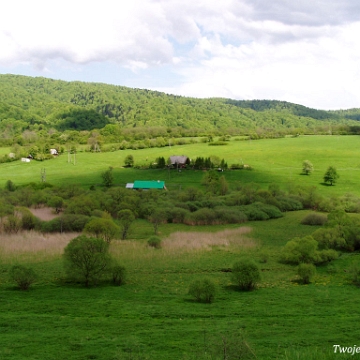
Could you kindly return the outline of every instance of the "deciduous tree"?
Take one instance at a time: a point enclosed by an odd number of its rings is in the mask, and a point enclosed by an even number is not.
[[[111,259],[109,253],[109,244],[98,238],[88,237],[84,235],[80,235],[70,241],[68,245],[65,248],[63,256],[64,260],[65,269],[69,277],[82,281],[87,288],[92,283],[96,283],[109,268],[111,265]]]
[[[309,160],[305,160],[303,163],[303,167],[302,169],[304,174],[309,175],[312,171],[313,173],[313,165]]]
[[[118,213],[118,217],[119,219],[121,236],[122,240],[126,239],[130,230],[131,226],[135,219],[135,217],[132,211],[128,209],[123,209],[125,210],[120,210]]]
[[[339,177],[339,175],[338,175],[335,167],[331,166],[330,165],[326,172],[324,176],[324,181],[325,183],[329,183],[331,186],[336,183],[336,182]]]

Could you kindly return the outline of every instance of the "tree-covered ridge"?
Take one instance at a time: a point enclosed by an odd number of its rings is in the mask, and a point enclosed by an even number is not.
[[[330,119],[341,119],[340,113],[314,109],[284,101],[272,100],[232,100],[230,99],[226,102],[239,107],[252,109],[256,111],[266,111],[271,110],[279,112],[287,112],[294,115],[302,117],[308,117],[319,120]],[[360,115],[360,110],[358,110],[358,111]]]
[[[25,131],[55,131],[75,130],[79,131],[101,129],[109,125],[117,127],[110,130],[119,134],[119,129],[162,128],[171,132],[175,129],[181,129],[181,136],[190,136],[214,132],[249,135],[253,133],[274,133],[278,135],[302,133],[327,133],[331,127],[332,131],[349,132],[348,126],[358,126],[357,120],[360,110],[330,112],[312,109],[286,102],[265,100],[239,101],[219,98],[199,99],[170,95],[161,92],[96,83],[69,82],[39,77],[35,78],[15,75],[0,75],[0,130],[3,138],[9,139],[21,135]]]

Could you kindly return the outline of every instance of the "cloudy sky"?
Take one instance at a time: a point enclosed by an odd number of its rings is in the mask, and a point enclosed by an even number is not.
[[[56,79],[101,82],[139,88],[153,89],[169,93],[198,97],[224,97],[236,99],[271,99],[284,100],[320,109],[334,109],[360,107],[360,2],[352,0],[126,0],[12,0],[0,5],[0,73],[8,73],[48,77]]]

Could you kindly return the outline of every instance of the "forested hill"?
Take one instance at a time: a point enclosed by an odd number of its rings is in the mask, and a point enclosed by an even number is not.
[[[303,106],[281,101],[256,100],[250,101],[240,101],[220,98],[198,99],[165,94],[161,92],[95,83],[75,82],[68,82],[43,78],[36,78],[14,75],[0,75],[0,130],[3,137],[19,134],[26,130],[50,130],[55,131],[76,130],[81,131],[86,130],[101,129],[110,124],[123,128],[155,127],[178,128],[192,132],[197,129],[202,132],[239,133],[247,134],[256,131],[286,133],[302,132],[309,133],[341,129],[346,132],[351,128],[356,130],[360,116],[360,108],[342,111],[326,111],[311,109]]]

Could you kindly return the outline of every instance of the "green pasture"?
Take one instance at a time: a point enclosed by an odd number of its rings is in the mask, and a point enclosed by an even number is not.
[[[235,340],[242,333],[259,359],[337,359],[333,352],[333,345],[352,346],[357,343],[360,335],[357,318],[359,289],[349,283],[348,269],[353,260],[358,258],[357,254],[343,256],[334,262],[336,271],[330,273],[327,266],[318,267],[316,278],[310,285],[299,285],[296,281],[295,267],[278,263],[279,248],[294,236],[306,236],[317,228],[298,224],[307,211],[286,213],[284,218],[270,221],[246,223],[254,229],[247,236],[255,240],[256,248],[245,249],[235,244],[228,247],[214,247],[210,249],[173,252],[148,248],[144,237],[151,229],[138,222],[132,237],[138,240],[112,242],[111,252],[128,270],[128,281],[122,288],[104,284],[87,289],[64,281],[61,256],[48,257],[38,254],[19,254],[15,257],[0,253],[0,299],[1,307],[0,328],[0,358],[5,360],[24,359],[157,359],[210,359],[208,351],[218,346],[223,338]],[[240,292],[233,287],[229,273],[223,271],[244,255],[257,260],[262,271],[262,281],[257,290],[250,292]],[[27,292],[17,291],[7,278],[7,269],[15,262],[27,263],[39,273],[39,281]],[[216,283],[218,290],[214,304],[195,303],[186,293],[190,282],[204,276],[210,277]],[[160,228],[162,238],[172,231],[218,231],[226,227],[190,227],[168,224]],[[260,263],[260,254],[264,249],[270,253],[267,263]],[[340,356],[346,360],[350,356]]]
[[[226,160],[229,166],[234,163],[246,164],[252,167],[253,171],[228,171],[224,174],[230,184],[254,182],[266,187],[272,183],[278,183],[284,188],[294,185],[316,186],[325,195],[330,195],[349,193],[360,194],[360,159],[359,154],[360,136],[302,136],[293,138],[289,137],[278,139],[236,141],[236,137],[225,146],[211,146],[203,143],[138,150],[124,150],[102,153],[79,152],[76,156],[76,163],[68,162],[68,155],[64,154],[55,159],[42,162],[23,163],[19,161],[8,163],[0,164],[0,186],[4,185],[7,180],[11,180],[16,184],[23,184],[31,181],[38,182],[41,178],[41,169],[46,169],[46,181],[53,184],[80,184],[86,187],[93,185],[102,185],[101,172],[105,171],[110,166],[114,167],[115,183],[122,186],[126,183],[136,180],[165,180],[168,189],[190,186],[198,186],[203,175],[203,171],[184,171],[180,172],[163,170],[150,170],[128,169],[123,168],[125,157],[129,154],[133,154],[137,166],[147,166],[160,156],[167,158],[171,155],[186,155],[191,158],[217,156]],[[335,166],[340,177],[336,186],[323,186],[323,177],[328,166]],[[303,160],[310,160],[314,166],[314,172],[309,176],[301,175],[302,165]]]

